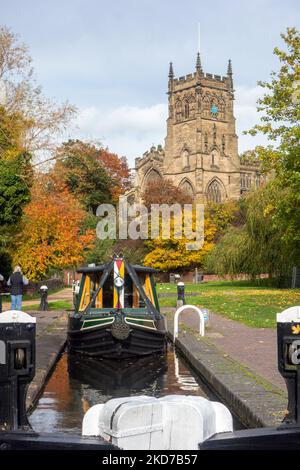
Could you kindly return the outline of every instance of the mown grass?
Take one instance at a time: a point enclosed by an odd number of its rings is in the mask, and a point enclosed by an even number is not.
[[[57,301],[50,301],[48,302],[49,310],[64,310],[72,308],[72,302],[71,302],[64,300],[59,300]],[[39,310],[39,303],[35,304],[33,304],[24,306],[23,309],[24,311],[35,310]]]
[[[196,285],[192,284],[186,284],[185,288],[186,296],[186,302],[195,305],[205,308],[229,318],[243,323],[251,327],[268,328],[274,328],[276,325],[276,313],[280,312],[291,306],[300,305],[300,289],[280,289],[262,286],[257,286],[248,281],[212,281]],[[158,293],[176,292],[177,287],[173,284],[158,284],[157,289]],[[171,297],[169,298],[159,298],[160,306],[176,307],[176,298]],[[200,295],[189,297],[188,292],[196,292]]]

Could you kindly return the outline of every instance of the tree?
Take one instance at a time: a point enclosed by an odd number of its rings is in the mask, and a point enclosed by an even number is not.
[[[258,110],[263,113],[260,124],[256,125],[249,133],[255,135],[259,132],[264,133],[273,144],[265,148],[259,148],[260,157],[265,171],[271,171],[274,176],[272,186],[275,192],[279,192],[281,196],[277,200],[272,215],[273,224],[278,229],[294,256],[300,257],[299,241],[300,237],[300,113],[300,33],[294,28],[288,28],[286,34],[281,34],[287,50],[274,49],[274,54],[278,57],[281,66],[278,72],[271,72],[271,82],[258,82],[267,92],[258,102]]]
[[[274,213],[276,213],[277,201],[284,196],[283,192],[271,182],[269,184],[250,194],[242,201],[245,217],[245,223],[237,226],[231,225],[226,229],[222,238],[205,258],[205,268],[221,276],[228,274],[233,276],[242,273],[247,274],[253,278],[262,273],[267,274],[281,284],[291,272],[292,265],[297,261],[297,253],[284,238],[285,226],[278,227],[274,220]]]
[[[148,183],[144,191],[141,196],[144,204],[149,210],[151,208],[151,204],[172,204],[177,203],[181,205],[187,204],[191,204],[193,201],[193,197],[189,194],[183,191],[177,186],[175,186],[169,179],[163,178]]]
[[[0,106],[0,248],[3,249],[11,244],[14,235],[18,230],[18,225],[24,206],[30,201],[30,190],[32,178],[32,174],[31,155],[22,149],[21,140],[23,125],[23,119],[20,113],[13,113],[9,115],[5,110],[3,106]]]
[[[258,110],[262,113],[261,122],[248,132],[255,136],[259,131],[267,136],[271,144],[266,147],[256,147],[254,151],[245,153],[242,157],[248,161],[261,161],[263,171],[269,173],[269,181],[258,191],[246,197],[243,202],[244,223],[226,230],[221,240],[206,258],[207,266],[219,274],[236,274],[243,272],[253,276],[266,272],[280,283],[290,275],[292,266],[300,263],[300,148],[299,144],[300,132],[299,120],[300,116],[300,35],[296,28],[288,28],[286,34],[281,34],[287,50],[273,49],[280,62],[279,72],[272,72],[270,82],[258,82],[267,92],[258,101]]]
[[[7,281],[12,271],[12,258],[10,254],[7,249],[0,249],[0,273]],[[1,282],[0,284],[1,286]]]
[[[21,153],[25,151],[22,140],[22,135],[24,127],[24,119],[21,113],[16,112],[8,114],[4,107],[0,105],[0,159],[3,160],[11,161]]]
[[[55,178],[61,181],[76,198],[85,210],[90,211],[95,214],[98,206],[102,203],[111,203],[113,182],[111,178],[103,167],[98,158],[99,151],[96,147],[88,143],[83,142],[79,140],[71,140],[61,145],[56,152],[56,162],[52,172]]]
[[[288,149],[294,148],[299,145],[300,130],[299,126],[300,114],[300,33],[294,28],[288,28],[286,34],[280,34],[285,43],[287,50],[283,51],[276,47],[274,53],[282,64],[278,72],[271,72],[271,82],[257,82],[262,87],[268,91],[262,98],[258,100],[258,111],[262,112],[261,122],[248,132],[253,135],[261,132],[266,135],[268,139],[278,144],[278,150],[277,152],[272,148],[263,155],[263,161],[268,169],[274,169],[277,173],[282,174],[289,160],[289,154]]]
[[[28,178],[26,178],[26,172],[31,170],[25,167],[27,167],[26,161],[21,154],[20,156],[12,161],[0,160],[0,244],[4,245],[8,243],[9,239],[12,234],[12,229],[16,229],[22,215],[23,208],[30,201],[30,182]]]
[[[98,154],[97,158],[102,165],[105,169],[107,173],[110,177],[113,183],[111,190],[113,201],[117,202],[120,195],[124,194],[128,190],[130,189],[132,184],[131,180],[131,176],[127,161],[125,157],[119,157],[117,154],[111,153],[106,149],[101,148],[98,150]]]
[[[216,226],[208,219],[205,220],[205,239],[203,247],[198,250],[187,250],[187,244],[191,242],[183,234],[179,239],[175,237],[175,224],[178,223],[184,228],[183,218],[175,214],[170,216],[170,237],[166,239],[163,233],[163,227],[162,214],[159,218],[159,237],[144,242],[148,252],[144,257],[144,263],[148,266],[153,267],[161,271],[173,271],[171,270],[183,271],[202,266],[205,253],[209,251],[213,245],[213,241],[216,231]],[[185,204],[192,206],[193,197],[176,186],[169,179],[160,179],[149,183],[142,194],[143,204],[150,210],[152,204],[156,204],[161,205],[165,204],[170,206],[174,204],[180,205],[183,209]],[[193,212],[193,231],[196,227],[195,212]],[[149,233],[151,233],[152,219],[149,223]]]
[[[33,73],[32,60],[28,51],[28,47],[20,42],[18,36],[6,27],[0,27],[0,104],[4,107],[6,112],[9,116],[19,114],[22,118],[22,142],[20,143],[23,150],[35,154],[43,150],[43,160],[47,151],[52,150],[56,144],[57,135],[61,133],[74,115],[76,109],[67,102],[57,105],[54,101],[44,97],[41,87],[36,84]]]
[[[215,246],[213,241],[216,233],[216,227],[209,219],[205,219],[204,224],[204,243],[201,249],[195,250],[188,250],[186,247],[191,241],[184,237],[179,239],[174,238],[174,230],[172,230],[170,239],[163,239],[161,236],[156,239],[147,241],[146,245],[150,251],[145,257],[144,260],[145,265],[149,266],[164,272],[175,271],[184,271],[196,268],[203,268],[205,255]]]
[[[35,181],[32,190],[32,199],[25,209],[20,233],[16,239],[15,246],[12,254],[14,262],[21,265],[25,273],[30,279],[39,280],[45,277],[51,268],[59,269],[69,266],[74,267],[84,259],[85,252],[93,247],[95,236],[93,230],[81,230],[81,226],[86,216],[85,212],[80,208],[78,203],[66,188],[55,192],[49,183],[47,176],[40,175]]]
[[[230,200],[223,203],[215,203],[211,202],[206,205],[205,210],[205,218],[215,225],[216,229],[214,241],[217,242],[224,233],[230,224],[237,226],[242,225],[245,221],[243,211],[243,204],[241,199],[240,201]]]

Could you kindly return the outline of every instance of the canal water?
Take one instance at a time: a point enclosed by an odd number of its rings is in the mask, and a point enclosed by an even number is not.
[[[171,394],[175,394],[203,396],[211,399],[215,399],[205,385],[199,381],[182,358],[178,356],[170,344],[166,355],[123,361],[116,361],[84,359],[64,353],[58,362],[53,373],[46,386],[44,392],[30,418],[33,429],[38,432],[64,432],[76,434],[81,434],[81,427],[84,414],[92,406],[99,403],[103,403],[112,398],[137,395],[148,395],[159,397]]]

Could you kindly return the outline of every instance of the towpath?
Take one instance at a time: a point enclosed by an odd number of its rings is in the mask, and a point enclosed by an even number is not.
[[[229,355],[235,360],[251,369],[271,382],[286,391],[285,383],[277,368],[277,342],[276,329],[266,328],[255,328],[249,327],[239,322],[228,319],[220,315],[210,312],[209,317],[209,327],[206,331],[206,339],[220,349],[224,355]],[[197,313],[191,309],[181,314],[180,321],[189,328],[199,331],[199,318]],[[170,311],[170,308],[163,308],[162,311]]]
[[[72,288],[65,288],[48,296],[48,301],[72,301],[73,296],[72,292]],[[39,304],[39,298],[32,298],[34,299],[27,300],[23,300],[22,305],[22,309],[24,310],[23,306],[24,307],[29,306],[27,305]],[[4,296],[3,301],[3,311],[10,309],[10,307],[9,294],[8,296]]]

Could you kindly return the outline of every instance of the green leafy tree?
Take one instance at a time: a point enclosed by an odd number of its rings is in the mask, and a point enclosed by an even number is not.
[[[270,82],[258,82],[267,92],[258,102],[258,110],[262,112],[261,122],[248,132],[255,136],[259,131],[266,135],[273,144],[265,148],[259,148],[260,157],[264,170],[270,172],[273,176],[272,186],[277,193],[281,191],[281,196],[277,200],[272,215],[273,222],[282,235],[294,256],[299,257],[300,225],[300,103],[300,33],[294,28],[288,28],[286,34],[281,35],[285,43],[285,51],[275,47],[274,52],[280,62],[280,68],[278,72],[272,72]]]
[[[12,271],[12,258],[10,254],[7,249],[0,249],[0,274],[7,280],[9,277]],[[1,282],[0,285],[1,287]]]
[[[29,183],[24,175],[24,160],[22,154],[11,162],[0,160],[0,226],[12,225],[17,224],[20,219],[24,205],[30,201],[30,188]]]
[[[296,150],[299,145],[300,131],[299,125],[300,113],[300,33],[294,28],[288,28],[286,34],[280,34],[285,43],[286,49],[285,51],[275,48],[274,53],[278,58],[281,64],[279,71],[271,73],[271,81],[267,82],[258,81],[258,84],[268,92],[258,100],[258,111],[262,112],[261,122],[248,132],[253,135],[255,135],[260,132],[266,135],[270,141],[278,144],[277,152],[273,147],[263,150],[262,159],[267,169],[274,169],[278,175],[282,175],[285,171],[290,159],[289,154],[292,149]]]
[[[99,204],[112,202],[112,194],[111,189],[114,182],[107,173],[98,158],[98,149],[89,143],[85,143],[79,140],[70,140],[57,149],[56,156],[56,162],[53,171],[54,176],[67,186],[69,190],[80,202],[84,209],[95,214],[97,208]]]
[[[267,136],[270,145],[258,148],[243,155],[243,159],[254,162],[261,161],[263,171],[268,173],[268,181],[265,187],[244,199],[244,223],[238,226],[229,228],[219,243],[206,257],[207,266],[220,274],[236,274],[243,272],[254,276],[261,273],[267,273],[281,282],[290,275],[292,266],[300,263],[300,147],[299,143],[300,133],[300,34],[295,28],[289,28],[281,36],[285,44],[285,50],[274,48],[274,54],[278,57],[280,64],[278,72],[271,72],[271,80],[258,83],[266,92],[258,102],[258,110],[262,113],[261,122],[247,133],[254,135],[260,132]]]
[[[219,242],[206,257],[205,262],[206,269],[214,272],[221,276],[228,274],[232,276],[242,273],[247,274],[253,278],[262,273],[267,274],[280,285],[284,285],[298,256],[297,251],[284,237],[285,227],[278,227],[273,215],[276,214],[277,200],[283,197],[282,190],[271,183],[248,195],[242,202],[245,219],[245,223],[240,225],[230,225]]]
[[[0,245],[1,253],[7,253],[7,249],[13,249],[14,236],[18,231],[18,227],[24,207],[30,200],[30,190],[33,174],[31,160],[31,154],[23,150],[22,141],[23,118],[20,113],[16,112],[12,113],[8,113],[3,106],[0,106]],[[6,261],[3,265],[7,266]],[[3,269],[0,264],[0,270]]]

